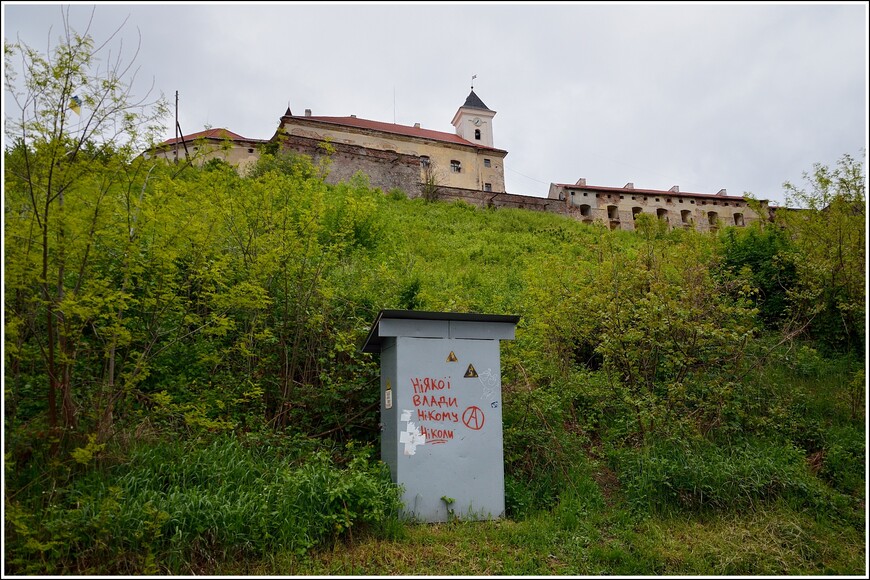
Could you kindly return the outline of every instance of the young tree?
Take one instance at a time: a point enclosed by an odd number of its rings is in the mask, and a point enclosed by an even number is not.
[[[436,166],[434,161],[426,159],[423,164],[422,175],[421,190],[422,196],[425,201],[435,201],[440,198],[443,179],[440,172]]]
[[[4,43],[4,66],[7,96],[5,175],[7,346],[13,368],[25,342],[37,345],[47,383],[46,398],[49,430],[56,435],[60,426],[75,427],[77,411],[71,387],[77,344],[88,321],[109,311],[118,315],[124,290],[115,288],[106,280],[94,281],[93,265],[99,254],[101,242],[110,237],[135,235],[134,184],[144,181],[143,163],[131,163],[136,153],[153,141],[168,110],[163,98],[135,98],[132,91],[137,72],[132,68],[139,47],[128,61],[123,55],[123,45],[113,54],[113,43],[123,24],[104,42],[98,45],[89,33],[90,21],[82,34],[71,26],[68,7],[64,12],[60,38],[44,54],[21,40]],[[58,417],[58,397],[62,416]]]
[[[790,257],[797,269],[798,285],[790,294],[793,321],[800,326],[808,324],[812,334],[829,346],[839,350],[862,351],[865,337],[865,260],[866,174],[863,164],[846,153],[833,168],[817,163],[811,172],[803,173],[808,187],[802,188],[788,182],[784,183],[788,205],[797,209],[777,211],[776,221],[783,225],[793,240],[793,253]]]

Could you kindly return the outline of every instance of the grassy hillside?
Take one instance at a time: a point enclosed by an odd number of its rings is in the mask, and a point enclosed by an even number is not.
[[[650,215],[638,219],[638,232],[611,231],[553,214],[407,199],[403,192],[371,190],[363,179],[331,187],[305,158],[266,156],[248,178],[219,163],[174,174],[172,167],[129,167],[126,180],[104,189],[85,186],[67,191],[64,219],[40,239],[29,192],[10,172],[6,177],[5,543],[7,574],[489,574],[860,575],[866,572],[864,326],[840,326],[836,336],[817,323],[846,313],[863,321],[863,301],[849,293],[864,269],[835,287],[818,282],[837,278],[803,268],[801,223],[731,230],[715,235],[668,229]],[[520,315],[515,340],[501,343],[507,516],[502,522],[414,525],[397,520],[397,493],[378,457],[378,360],[358,349],[379,310],[386,308]],[[7,167],[20,161],[7,151]]]

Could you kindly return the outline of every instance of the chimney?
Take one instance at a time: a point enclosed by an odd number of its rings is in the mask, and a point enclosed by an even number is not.
[[[584,178],[579,178],[575,184],[575,185],[582,186],[586,186],[586,179]]]
[[[720,189],[716,195],[720,195],[723,196],[727,195],[727,193],[726,189],[722,188],[724,189]]]
[[[670,188],[669,192],[679,193],[679,186],[677,185],[675,185]]]
[[[351,114],[350,117],[352,118],[356,118],[356,115],[355,114]]]
[[[310,117],[312,114],[312,113],[311,109],[305,109],[305,115],[306,117]]]
[[[632,182],[628,182],[624,187],[624,189],[634,189],[634,183]]]
[[[414,128],[420,128],[420,124],[419,122],[414,124]]]

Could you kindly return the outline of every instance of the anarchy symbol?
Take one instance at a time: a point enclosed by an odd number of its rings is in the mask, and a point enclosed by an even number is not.
[[[466,427],[473,430],[479,430],[483,427],[485,420],[484,414],[482,410],[476,406],[469,406],[463,413],[462,420]]]

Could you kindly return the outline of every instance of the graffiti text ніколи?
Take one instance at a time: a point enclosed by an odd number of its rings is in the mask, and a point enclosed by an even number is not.
[[[422,425],[419,429],[422,435],[426,437],[427,441],[432,444],[437,444],[444,443],[454,438],[454,430],[452,429],[429,428]]]

